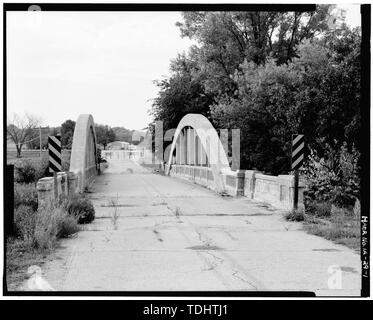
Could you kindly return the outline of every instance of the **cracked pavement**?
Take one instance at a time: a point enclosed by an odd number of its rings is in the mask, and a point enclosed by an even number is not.
[[[96,212],[96,220],[91,224],[87,225],[73,238],[62,240],[52,259],[42,266],[43,277],[58,291],[212,291],[297,290],[312,291],[319,295],[360,295],[360,257],[350,249],[319,237],[307,234],[301,230],[301,223],[286,222],[282,212],[244,198],[221,197],[212,191],[187,181],[155,174],[131,161],[112,162],[102,176],[97,176],[89,196],[93,201]],[[328,289],[328,268],[333,265],[339,265],[342,271],[342,289]],[[116,207],[119,217],[114,229],[112,200],[118,201]]]

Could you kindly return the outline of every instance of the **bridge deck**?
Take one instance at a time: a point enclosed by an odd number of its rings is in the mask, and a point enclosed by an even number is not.
[[[43,275],[56,290],[103,291],[150,291],[189,290],[195,291],[302,290],[314,291],[323,295],[360,295],[360,257],[349,249],[316,236],[309,235],[299,229],[300,224],[285,221],[279,211],[271,209],[262,204],[251,202],[244,198],[233,198],[221,197],[209,190],[191,183],[152,173],[133,162],[127,161],[111,162],[108,170],[97,178],[90,197],[95,205],[97,218],[74,238],[63,241],[61,248],[57,250],[55,259],[44,266]],[[327,285],[329,276],[328,267],[332,265],[339,265],[343,270],[343,290],[329,290]],[[119,217],[116,230],[111,217],[114,211],[112,200],[116,201]]]

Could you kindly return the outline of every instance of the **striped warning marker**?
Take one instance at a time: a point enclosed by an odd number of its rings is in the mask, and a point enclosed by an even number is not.
[[[60,172],[62,171],[61,160],[61,137],[59,136],[49,136],[48,139],[49,159],[49,172]]]
[[[296,134],[298,135],[293,135],[292,146],[292,165],[291,169],[293,170],[297,170],[302,166],[304,158],[304,135]]]

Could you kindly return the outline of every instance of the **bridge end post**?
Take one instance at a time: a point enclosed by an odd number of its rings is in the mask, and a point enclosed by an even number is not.
[[[48,205],[54,202],[55,201],[55,197],[54,178],[52,177],[46,177],[39,179],[36,186],[38,195],[38,206],[40,207]]]

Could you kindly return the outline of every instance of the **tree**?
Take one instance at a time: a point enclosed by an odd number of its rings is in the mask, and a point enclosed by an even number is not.
[[[269,57],[273,57],[277,64],[287,63],[296,56],[296,48],[303,40],[312,38],[323,33],[328,30],[328,22],[331,16],[331,5],[318,5],[316,11],[306,12],[183,12],[183,22],[177,22],[183,36],[196,40],[198,45],[194,46],[193,51],[198,57],[198,73],[203,73],[205,90],[219,96],[222,93],[227,93],[231,96],[235,94],[237,88],[232,78],[234,73],[245,60],[257,64],[264,64]]]
[[[197,67],[196,62],[184,55],[180,55],[172,62],[171,67],[172,74],[170,78],[160,81],[155,82],[160,90],[157,97],[153,101],[151,113],[155,120],[163,121],[163,127],[164,131],[171,129],[176,128],[183,116],[189,113],[201,113],[209,118],[209,106],[213,101],[212,96],[205,93],[203,85],[200,78],[194,78],[193,74],[195,73]]]
[[[132,131],[123,127],[113,127],[112,130],[114,131],[116,138],[114,138],[118,141],[124,141],[130,143],[131,143],[132,139]]]
[[[344,26],[340,29],[329,33],[324,37],[300,44],[297,49],[298,58],[294,58],[289,64],[277,65],[275,60],[271,59],[264,65],[257,65],[253,62],[244,62],[233,78],[238,88],[238,94],[234,97],[221,97],[211,108],[212,117],[215,124],[225,128],[240,128],[242,140],[241,149],[241,164],[247,168],[256,168],[272,174],[286,173],[290,171],[291,134],[300,133],[305,134],[308,146],[316,151],[322,157],[325,153],[327,144],[337,152],[345,142],[351,148],[355,145],[359,152],[360,116],[360,29],[351,30]]]
[[[111,128],[107,125],[95,125],[95,129],[97,141],[98,144],[102,144],[104,147],[105,150],[107,145],[107,144],[116,140],[115,132],[114,132],[112,128]]]
[[[8,120],[7,129],[7,135],[14,143],[16,147],[17,153],[17,157],[20,158],[21,156],[22,147],[31,140],[39,138],[35,136],[35,130],[41,125],[41,120],[35,116],[30,114],[26,114],[22,116],[14,113],[12,120]]]
[[[186,113],[200,113],[209,118],[215,128],[241,129],[241,168],[256,169],[272,174],[288,173],[290,169],[291,133],[305,133],[307,144],[321,156],[326,153],[325,144],[330,145],[336,153],[345,142],[349,149],[354,145],[359,152],[360,118],[360,53],[361,29],[350,30],[343,22],[343,15],[330,5],[318,5],[315,12],[183,12],[183,22],[178,23],[182,35],[192,38],[196,43],[187,54],[180,55],[171,62],[171,77],[157,82],[159,92],[153,103],[151,113],[155,120],[163,120],[165,130],[175,128]]]
[[[61,126],[61,140],[62,148],[71,149],[72,145],[74,132],[76,122],[71,120],[66,120]]]
[[[324,33],[328,30],[328,22],[331,16],[331,5],[318,5],[316,12],[183,12],[183,21],[176,24],[179,28],[183,37],[188,37],[196,41],[196,45],[192,46],[188,54],[179,55],[176,59],[171,62],[171,77],[154,83],[159,87],[159,94],[154,100],[151,111],[155,120],[162,120],[165,130],[176,127],[181,118],[188,113],[194,112],[202,114],[211,119],[209,107],[221,99],[238,97],[239,91],[237,82],[233,79],[236,72],[245,61],[252,62],[256,65],[264,65],[270,57],[279,65],[289,61],[297,56],[296,48],[302,41]]]

